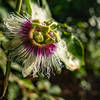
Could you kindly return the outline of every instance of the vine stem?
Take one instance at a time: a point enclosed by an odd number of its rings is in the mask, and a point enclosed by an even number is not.
[[[5,76],[3,88],[2,97],[0,99],[4,97],[7,89],[9,77],[11,69],[11,61],[8,60],[7,63],[6,71]]]
[[[6,71],[5,75],[4,84],[3,82],[4,86],[3,84],[2,97],[1,95],[0,99],[3,99],[4,95],[5,96],[8,84],[9,77],[11,69],[11,61],[8,60],[7,63]],[[19,14],[21,9],[22,4],[22,0],[17,0],[16,5],[16,10],[17,14]]]
[[[38,0],[39,7],[40,6],[42,6],[42,0]]]
[[[17,0],[16,5],[16,11],[19,15],[21,8],[22,4],[22,0]]]

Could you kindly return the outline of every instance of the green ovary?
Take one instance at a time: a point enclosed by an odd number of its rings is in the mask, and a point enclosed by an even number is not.
[[[39,43],[44,42],[44,38],[41,32],[34,32],[34,33],[33,37],[35,41]]]

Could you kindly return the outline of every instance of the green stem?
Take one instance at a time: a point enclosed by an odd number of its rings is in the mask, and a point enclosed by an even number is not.
[[[43,1],[39,0],[38,1],[39,6],[42,6],[42,2]]]
[[[22,0],[17,0],[16,5],[16,10],[19,15],[21,8],[22,4]]]
[[[30,0],[25,0],[26,4],[27,11],[30,16],[32,15],[31,3]]]
[[[5,95],[7,89],[9,77],[11,69],[11,62],[9,61],[7,61],[7,65],[5,77],[4,82],[4,84],[2,96],[1,98],[3,98]]]

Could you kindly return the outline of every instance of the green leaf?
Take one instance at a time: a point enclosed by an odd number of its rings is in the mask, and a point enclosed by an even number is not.
[[[38,82],[37,85],[38,89],[41,90],[49,90],[51,85],[49,81],[45,80],[42,80]]]
[[[81,87],[86,90],[90,91],[91,89],[91,85],[88,81],[84,80],[81,80]]]
[[[47,95],[42,95],[44,96],[40,97],[37,99],[35,100],[56,100],[53,96],[46,94]]]
[[[8,88],[7,99],[10,100],[16,100],[18,98],[20,89],[19,88],[17,84],[16,83],[12,83],[8,85],[10,86]]]
[[[28,14],[31,15],[32,15],[32,12],[30,0],[25,0],[27,9]]]
[[[81,65],[84,65],[84,49],[82,44],[80,40],[75,36],[71,33],[64,32],[64,36],[65,34],[67,48],[69,53],[72,54],[72,55],[80,60]]]
[[[51,87],[51,89],[49,89],[48,93],[54,95],[58,95],[62,92],[61,91],[60,87],[55,85],[56,86]]]
[[[6,41],[6,37],[4,36],[2,32],[0,32],[0,43],[2,41]]]
[[[24,80],[19,80],[19,85],[20,83],[23,87],[24,86],[29,89],[32,90],[35,88],[31,81],[27,79],[22,79]]]

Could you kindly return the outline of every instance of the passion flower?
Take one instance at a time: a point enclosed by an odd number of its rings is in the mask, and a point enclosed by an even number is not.
[[[22,16],[18,16],[14,14],[10,14],[5,22],[5,24],[8,30],[10,31],[6,33],[6,34],[10,40],[9,49],[9,55],[8,55],[11,61],[16,61],[23,62],[23,66],[22,73],[24,77],[26,77],[31,74],[34,76],[32,77],[37,77],[38,74],[41,73],[49,77],[51,72],[53,72],[53,68],[54,69],[58,72],[60,72],[62,67],[63,67],[63,63],[62,65],[63,60],[69,65],[73,66],[73,64],[70,64],[66,59],[68,58],[69,60],[69,55],[67,52],[67,50],[66,45],[64,41],[60,39],[60,33],[61,32],[57,31],[56,27],[52,27],[57,25],[56,23],[52,23],[48,24],[50,22],[46,21],[43,21],[43,22],[38,19],[34,20],[26,18]],[[77,68],[76,66],[75,69]],[[71,69],[70,67],[69,69]]]

